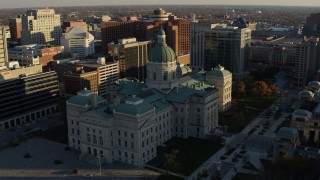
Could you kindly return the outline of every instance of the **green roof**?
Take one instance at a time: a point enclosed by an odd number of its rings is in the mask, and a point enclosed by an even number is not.
[[[309,116],[310,112],[306,110],[299,109],[294,111],[294,115],[305,116]]]
[[[144,101],[145,102],[152,103],[156,101],[160,100],[165,97],[165,94],[155,89],[152,89],[145,91],[138,96],[143,97]]]
[[[303,91],[302,91],[298,94],[305,96],[313,96],[313,93],[310,91],[305,90]]]
[[[140,115],[145,113],[153,109],[154,108],[151,104],[144,102],[141,103],[136,105],[132,104],[128,104],[126,103],[120,104],[115,107],[115,111],[118,112],[126,114],[135,115]]]
[[[183,66],[177,66],[176,71],[177,73],[181,73],[183,76],[183,74],[187,74],[189,71],[187,67]]]
[[[83,90],[78,91],[78,93],[86,94],[91,93],[93,92],[91,90],[87,90],[86,88]]]
[[[113,118],[112,114],[112,110],[113,110],[112,106],[103,106],[103,107],[96,109],[95,110],[96,113],[103,117],[107,119],[109,119]]]
[[[128,98],[127,97],[126,101],[135,102],[141,101],[142,99],[138,97],[134,97],[132,96]]]
[[[184,87],[179,87],[178,91],[177,93],[177,88],[175,88],[166,96],[166,100],[170,102],[183,103],[187,102],[190,98],[191,96],[196,95],[203,95],[207,93],[205,90],[198,90],[190,88]]]
[[[87,106],[91,105],[91,99],[87,98],[88,97],[81,96],[75,95],[77,96],[72,96],[68,101],[68,103],[80,105],[84,106],[85,105],[89,105]]]
[[[125,80],[121,80],[119,81],[120,89],[120,94],[123,94],[128,96],[137,95],[141,93],[142,92],[142,88],[146,88],[146,84],[142,83],[129,81]]]
[[[206,90],[204,89],[212,87],[212,85],[206,81],[205,77],[205,73],[203,72],[199,72],[197,73],[191,74],[188,76],[181,79],[181,83],[178,85],[182,87],[186,87],[193,88],[193,86],[195,90]]]
[[[168,108],[171,106],[169,103],[161,101],[156,101],[155,100],[154,105],[156,109],[156,112],[158,112]]]
[[[308,83],[308,86],[313,86],[320,87],[320,82],[318,81],[312,81]]]
[[[174,62],[176,61],[176,57],[175,53],[170,47],[165,44],[157,44],[156,46],[152,48],[149,54],[149,58],[148,56],[149,62],[165,63],[170,62]]]
[[[76,95],[71,97],[68,101],[68,103],[75,104],[79,105],[84,106],[86,105],[91,106],[91,97],[94,95],[92,94],[88,96],[86,96]],[[97,95],[96,94],[97,102],[98,104],[103,102],[105,101],[101,96]]]
[[[287,136],[292,137],[296,136],[296,135],[298,132],[296,129],[287,127],[283,127],[279,129],[277,133],[278,134],[283,136]]]
[[[208,72],[207,74],[208,76],[221,77],[221,78],[224,77],[231,75],[231,73],[227,70],[225,70],[223,66],[218,65],[218,66],[213,69],[213,70]]]

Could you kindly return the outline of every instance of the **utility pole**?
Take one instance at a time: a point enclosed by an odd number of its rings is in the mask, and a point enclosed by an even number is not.
[[[104,157],[102,155],[98,155],[97,157],[99,161],[99,165],[100,175],[101,177],[101,157]]]

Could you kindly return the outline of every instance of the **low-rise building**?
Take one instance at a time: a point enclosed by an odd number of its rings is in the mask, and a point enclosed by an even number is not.
[[[98,94],[98,88],[99,90],[98,81],[98,75],[97,71],[90,71],[88,72],[84,71],[82,67],[78,67],[75,71],[65,73],[64,76],[64,82],[63,80],[64,86],[64,93],[66,97],[69,97],[77,94],[77,92],[85,88],[86,88],[89,90],[90,90],[96,94]]]
[[[8,53],[9,61],[18,61],[21,66],[38,65],[40,65],[39,64],[43,66],[44,70],[48,70],[48,63],[56,59],[66,56],[66,54],[64,54],[64,47],[62,46],[49,46],[33,44],[29,44],[31,45],[16,46],[13,48],[9,48]]]
[[[83,66],[84,70],[87,71],[97,71],[98,75],[98,81],[99,89],[98,91],[100,96],[105,97],[106,97],[108,93],[107,88],[108,86],[119,79],[119,63],[114,61],[110,62],[106,62],[105,58],[103,57],[101,57],[97,59],[99,60],[90,61],[92,62],[80,63],[82,62],[77,63],[77,65]]]
[[[0,81],[0,129],[6,129],[15,127],[25,123],[33,121],[44,117],[49,115],[55,111],[57,104],[58,90],[58,86],[57,75],[53,70],[52,72],[38,73],[10,80]]]
[[[18,63],[13,63],[15,64],[10,67],[10,65],[12,62],[9,63],[9,68],[4,69],[0,70],[0,81],[5,80],[7,80],[17,78],[24,76],[32,75],[33,74],[42,73],[42,66],[40,65],[36,65],[25,67],[20,67]]]
[[[95,53],[94,38],[94,36],[82,28],[77,26],[74,26],[61,36],[60,43],[61,45],[65,47],[65,51],[71,54],[72,57],[82,58],[86,57]]]
[[[115,61],[119,61],[120,77],[121,78],[135,78],[139,80],[139,81],[143,81],[146,77],[146,66],[148,58],[148,53],[151,47],[151,43],[152,42],[148,41],[137,42],[135,38],[130,38],[126,39],[120,39],[118,40],[118,44],[112,43],[108,43],[108,47],[109,53]]]
[[[274,139],[273,154],[273,160],[274,162],[282,158],[290,158],[294,157],[294,154],[296,149],[299,144],[300,146],[299,135],[299,134],[297,130],[293,128],[283,127],[281,128],[280,128],[276,134],[275,141]]]

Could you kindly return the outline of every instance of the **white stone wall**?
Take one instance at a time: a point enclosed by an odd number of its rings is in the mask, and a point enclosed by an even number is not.
[[[207,81],[208,81],[214,85],[219,91],[219,111],[223,112],[231,108],[232,94],[232,75],[228,75],[230,76],[223,77],[219,77],[207,76]]]
[[[147,76],[146,83],[148,87],[148,88],[165,89],[171,89],[177,85],[177,78],[176,69],[177,67],[176,62],[162,63],[160,63],[148,62],[147,67]],[[166,78],[164,78],[164,77],[166,73]]]
[[[26,15],[22,16],[22,44],[46,44],[48,43],[54,45],[60,45],[60,37],[62,32],[61,27],[60,18],[60,14],[55,14],[54,10],[52,9],[43,9],[39,10],[35,10],[27,11]]]
[[[204,96],[193,96],[188,103],[175,103],[159,111],[153,109],[143,114],[137,115],[132,115],[114,111],[113,118],[107,119],[89,110],[84,107],[68,104],[67,117],[68,115],[69,139],[69,146],[76,149],[80,149],[82,155],[89,154],[96,156],[102,153],[105,161],[108,162],[119,161],[139,166],[143,166],[147,162],[157,156],[157,147],[175,136],[183,138],[193,137],[204,138],[214,128],[218,125],[218,95],[216,91],[213,91]],[[103,144],[98,143],[101,136],[103,140]],[[97,139],[95,143],[93,140],[93,136]],[[90,135],[91,140],[88,140]]]

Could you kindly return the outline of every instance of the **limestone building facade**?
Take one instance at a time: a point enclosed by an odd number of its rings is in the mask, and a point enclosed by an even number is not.
[[[80,158],[89,161],[97,161],[97,156],[101,157],[104,162],[110,163],[114,161],[119,161],[139,166],[143,166],[147,162],[154,158],[157,154],[157,147],[173,137],[188,138],[188,137],[205,138],[213,133],[215,128],[218,126],[219,90],[212,84],[206,80],[206,73],[202,72],[187,74],[177,77],[177,69],[182,68],[177,63],[173,50],[165,44],[165,32],[161,31],[158,34],[158,43],[151,51],[149,55],[149,61],[147,65],[147,78],[145,83],[137,82],[130,80],[122,79],[108,86],[108,97],[105,99],[89,90],[81,90],[77,95],[70,98],[67,102],[67,109],[69,146],[81,152]]]

